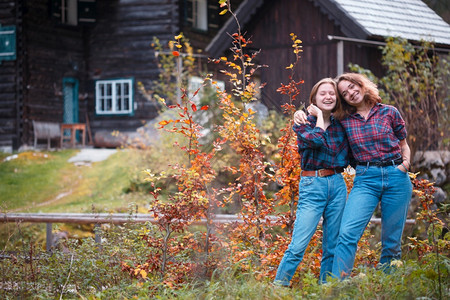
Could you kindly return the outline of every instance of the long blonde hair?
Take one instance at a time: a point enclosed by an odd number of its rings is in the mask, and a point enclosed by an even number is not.
[[[346,80],[355,84],[362,88],[363,95],[363,99],[368,105],[372,106],[382,101],[379,95],[378,89],[375,83],[370,80],[364,75],[357,73],[345,73],[339,76],[338,76],[336,80],[338,85],[341,81]],[[348,104],[338,90],[338,96],[340,104],[341,104],[334,115],[338,119],[342,119],[356,112],[356,108]]]

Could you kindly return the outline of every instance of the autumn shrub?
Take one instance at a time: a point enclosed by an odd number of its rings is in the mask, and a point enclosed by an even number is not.
[[[231,56],[212,60],[212,62],[223,66],[222,73],[227,77],[231,87],[230,91],[221,89],[209,75],[205,77],[204,86],[210,81],[217,92],[217,106],[220,110],[223,120],[216,125],[217,139],[212,142],[213,148],[202,147],[202,127],[194,116],[200,112],[210,110],[214,103],[200,107],[192,99],[200,90],[190,92],[181,86],[181,99],[170,104],[161,97],[160,102],[167,111],[173,111],[172,117],[159,122],[161,128],[179,137],[175,144],[186,158],[186,163],[170,165],[171,175],[147,171],[147,178],[153,189],[149,191],[152,196],[150,212],[155,216],[159,233],[152,233],[144,236],[152,255],[144,264],[135,265],[123,264],[125,270],[138,278],[144,278],[151,273],[159,273],[162,281],[170,287],[179,288],[200,270],[205,275],[225,270],[231,266],[236,266],[243,273],[253,270],[257,278],[273,278],[280,260],[289,243],[289,236],[275,227],[286,228],[288,234],[292,231],[298,197],[298,184],[300,177],[300,158],[297,150],[296,137],[292,130],[293,114],[297,108],[293,104],[300,91],[303,81],[295,78],[302,50],[301,42],[294,33],[290,35],[296,60],[286,68],[290,73],[289,81],[281,86],[278,91],[289,98],[283,109],[287,120],[281,129],[276,146],[267,151],[267,138],[257,125],[255,119],[256,112],[250,104],[256,100],[262,86],[252,80],[258,69],[266,67],[253,62],[259,52],[245,50],[252,42],[241,34],[238,20],[226,2],[221,1],[238,23],[238,32],[232,35]],[[321,230],[319,229],[311,241],[299,274],[305,273],[318,275],[321,255]],[[238,208],[237,213],[242,222],[221,225],[213,224],[214,213],[231,204]],[[200,239],[192,239],[187,231],[189,225],[201,218],[206,219],[206,230]],[[165,201],[159,198],[163,188],[157,183],[170,176],[178,190]],[[232,180],[222,187],[214,185],[218,173],[224,170],[231,175]],[[221,163],[222,170],[212,167],[218,156],[223,153],[224,147],[233,159]],[[175,48],[173,55],[177,58],[183,46],[181,41],[182,35],[178,35],[172,44]],[[377,264],[367,250],[357,262]],[[279,191],[267,193],[271,184],[279,186]],[[220,256],[213,254],[221,247]],[[302,275],[298,275],[293,282],[299,281]],[[368,243],[364,237],[362,243]]]

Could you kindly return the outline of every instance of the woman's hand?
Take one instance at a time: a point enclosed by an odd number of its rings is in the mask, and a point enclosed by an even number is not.
[[[299,110],[294,113],[294,120],[295,124],[300,125],[306,124],[310,122],[307,121],[307,116],[305,112],[301,110]]]
[[[316,106],[312,104],[308,106],[307,110],[309,114],[313,116],[318,117],[322,114],[322,111]]]
[[[408,168],[407,170],[403,164],[401,164],[396,167],[402,171],[402,172],[407,173],[408,173]]]
[[[411,153],[409,146],[407,143],[406,139],[403,139],[402,141],[401,139],[399,144],[401,149],[403,161],[398,167],[401,170],[407,173],[408,172],[411,170],[411,165],[410,161]]]

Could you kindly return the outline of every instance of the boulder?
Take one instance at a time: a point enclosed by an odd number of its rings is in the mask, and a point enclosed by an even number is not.
[[[117,148],[122,146],[125,145],[128,138],[128,133],[124,132],[118,133],[120,134],[115,134],[115,132],[104,130],[100,130],[95,133],[94,138],[94,147],[99,148]]]
[[[414,155],[413,166],[413,171],[420,173],[419,177],[423,178],[435,183],[436,186],[442,186],[449,182],[450,166],[450,151],[419,151]]]

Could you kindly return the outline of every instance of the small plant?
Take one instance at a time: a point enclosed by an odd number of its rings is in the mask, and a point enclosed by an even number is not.
[[[450,233],[443,220],[438,217],[440,209],[434,209],[433,195],[435,192],[434,184],[425,179],[418,179],[416,174],[410,174],[413,184],[413,191],[420,201],[420,209],[417,215],[416,221],[420,222],[423,221],[427,226],[427,240],[421,240],[416,237],[410,237],[408,246],[409,250],[415,252],[420,263],[429,260],[435,261],[439,295],[442,299],[442,282],[443,278],[449,278],[448,258],[450,253]],[[446,214],[444,214],[445,219]]]

